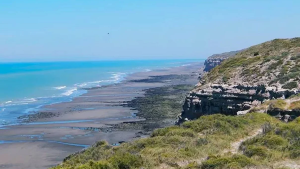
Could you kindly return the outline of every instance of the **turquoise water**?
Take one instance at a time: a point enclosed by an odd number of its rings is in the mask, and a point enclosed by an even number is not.
[[[110,61],[88,62],[56,62],[34,63],[0,63],[0,125],[6,125],[18,123],[18,117],[28,113],[32,113],[44,105],[73,100],[71,99],[86,92],[85,88],[100,86],[119,82],[130,73],[179,66],[201,60],[162,60],[134,61],[130,61]]]

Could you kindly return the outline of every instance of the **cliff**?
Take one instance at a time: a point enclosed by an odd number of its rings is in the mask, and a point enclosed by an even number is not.
[[[221,62],[222,62],[227,59],[234,56],[238,53],[242,51],[243,50],[238,50],[240,51],[235,51],[227,52],[219,54],[215,54],[209,57],[207,57],[209,58],[205,61],[204,66],[205,64],[204,71],[208,72],[209,71],[215,67],[221,64]]]
[[[187,97],[184,104],[182,113],[179,119],[179,123],[183,122],[187,120],[195,119],[203,115],[207,115],[211,114],[220,113],[228,115],[235,115],[248,113],[251,108],[258,106],[264,103],[265,101],[275,99],[285,99],[300,92],[300,87],[299,83],[300,75],[300,38],[294,38],[292,39],[277,39],[260,44],[249,48],[238,53],[233,57],[227,59],[207,73],[203,75],[200,81],[195,88]],[[288,114],[282,112],[281,116]]]

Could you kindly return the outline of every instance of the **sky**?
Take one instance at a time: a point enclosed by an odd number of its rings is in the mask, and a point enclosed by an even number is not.
[[[25,0],[11,0],[7,1],[1,0],[0,5],[0,62],[49,61],[110,60],[145,59],[203,59],[213,54],[241,49],[270,40],[277,38],[290,38],[300,36],[299,10],[300,0]]]

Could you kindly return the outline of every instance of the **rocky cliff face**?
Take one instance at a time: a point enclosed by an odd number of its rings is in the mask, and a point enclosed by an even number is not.
[[[186,98],[183,106],[183,110],[184,110],[179,118],[179,123],[189,120],[198,118],[204,115],[209,115],[219,113],[227,115],[239,115],[248,113],[253,107],[259,106],[267,100],[276,99],[284,99],[296,94],[298,92],[294,90],[281,89],[273,87],[267,87],[263,85],[257,86],[231,85],[227,85],[213,84],[203,89],[191,92]]]
[[[202,76],[200,81],[193,91],[192,90],[186,99],[183,107],[183,111],[179,118],[179,123],[188,120],[194,119],[204,115],[208,115],[218,113],[229,115],[233,115],[244,114],[265,103],[269,100],[280,99],[284,99],[300,93],[300,86],[299,82],[300,78],[300,38],[295,38],[293,39],[278,39],[251,47],[222,62],[221,64]],[[276,111],[271,112],[270,110],[264,112],[274,115]],[[290,111],[294,110],[286,110]]]
[[[204,64],[205,66],[204,71],[208,72],[209,71],[215,67],[221,64],[224,60],[234,56],[238,53],[242,51],[243,50],[238,50],[240,51],[233,51],[220,54],[215,54],[209,57],[208,58],[205,62]]]

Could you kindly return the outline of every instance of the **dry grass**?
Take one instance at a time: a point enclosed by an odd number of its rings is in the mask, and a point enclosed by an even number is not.
[[[56,167],[55,169],[69,169],[73,168],[88,169],[105,168],[109,169],[114,168],[154,168],[157,166],[165,166],[179,168],[194,162],[196,163],[211,155],[221,154],[222,151],[231,147],[231,143],[248,136],[250,132],[257,129],[267,122],[274,121],[278,121],[266,114],[256,113],[252,113],[244,116],[232,116],[218,115],[203,116],[197,120],[184,123],[182,126],[174,126],[154,131],[150,138],[146,138],[123,144],[117,147],[108,146],[105,142],[100,142],[98,145],[88,149],[84,152],[70,157],[64,161],[62,165]]]

